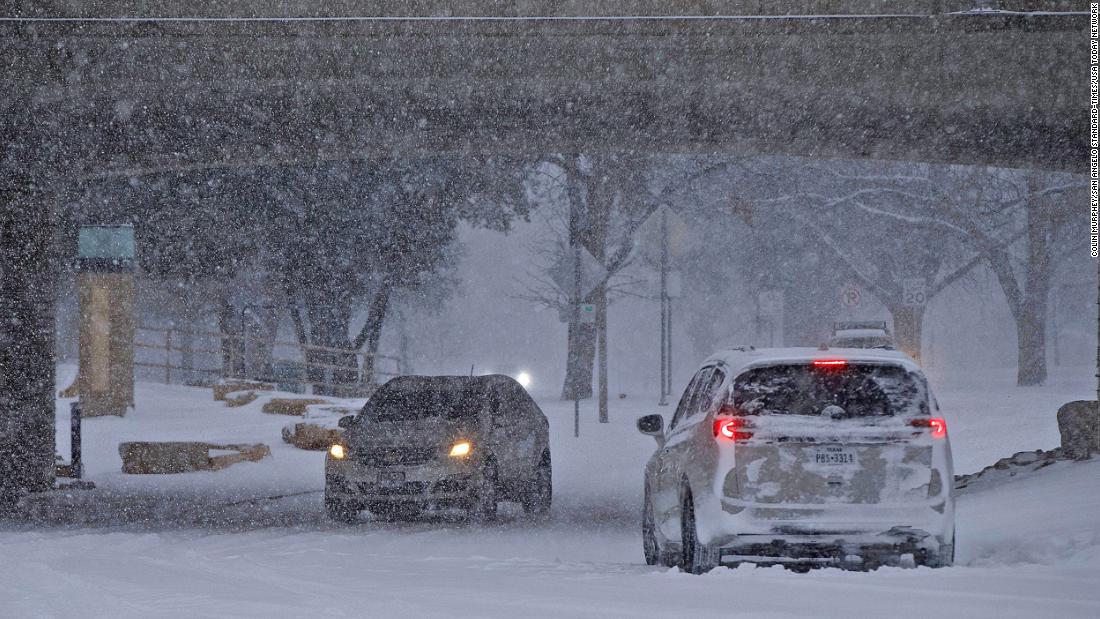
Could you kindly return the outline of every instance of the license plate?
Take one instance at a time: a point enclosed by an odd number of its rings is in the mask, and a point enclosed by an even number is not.
[[[856,455],[854,450],[848,449],[841,447],[824,447],[817,450],[814,454],[814,460],[815,464],[824,465],[850,465],[856,463]]]
[[[405,473],[403,472],[383,471],[378,474],[378,485],[385,487],[393,487],[402,485],[405,481]]]

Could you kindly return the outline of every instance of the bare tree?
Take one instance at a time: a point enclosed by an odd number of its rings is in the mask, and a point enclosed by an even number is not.
[[[566,371],[562,392],[562,399],[591,397],[593,372],[597,351],[605,360],[607,347],[606,325],[608,304],[617,297],[630,293],[633,281],[622,276],[631,262],[632,235],[652,202],[645,194],[644,161],[637,157],[622,155],[591,156],[575,154],[553,156],[531,167],[527,182],[528,200],[542,208],[543,220],[554,233],[531,249],[541,258],[539,267],[529,272],[526,292],[518,296],[557,310],[568,318],[568,349]],[[595,324],[575,324],[570,306],[574,300],[572,290],[562,290],[549,274],[554,265],[573,263],[572,246],[577,242],[600,263],[606,274],[581,301],[596,306]],[[601,372],[606,373],[606,365],[601,362]],[[605,373],[599,383],[606,385]]]
[[[897,279],[876,277],[877,267],[902,253],[910,266],[934,275],[929,278],[929,300],[981,262],[997,277],[1016,323],[1018,343],[1018,385],[1040,385],[1047,377],[1045,330],[1052,263],[1058,232],[1069,223],[1072,203],[1067,196],[1086,187],[1083,179],[1068,175],[1010,170],[916,166],[914,174],[853,175],[824,167],[821,172],[833,182],[833,193],[802,192],[779,199],[790,205],[814,204],[814,216],[798,215],[863,284],[890,308],[901,346],[912,354],[919,354],[923,308],[901,305]],[[867,217],[866,222],[890,222],[890,238],[900,244],[860,268],[852,246],[845,247],[824,221],[845,209]],[[914,258],[931,251],[922,268]]]

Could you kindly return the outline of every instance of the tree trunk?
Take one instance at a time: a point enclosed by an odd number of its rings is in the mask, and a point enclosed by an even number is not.
[[[600,423],[608,423],[608,357],[607,326],[607,297],[605,288],[601,286],[595,299],[596,311],[596,324],[599,365],[597,374],[599,419]]]
[[[566,369],[562,392],[562,400],[591,397],[591,364],[588,364],[588,373],[584,373],[585,326],[578,323],[578,307],[581,293],[580,284],[575,282],[575,286],[565,292],[568,299],[568,311],[567,350]],[[577,248],[581,243],[581,239],[585,216],[579,168],[576,164],[580,155],[571,155],[565,160],[566,182],[567,193],[569,197],[568,249],[571,261],[576,261]]]
[[[1050,286],[1050,256],[1052,249],[1053,222],[1047,213],[1042,213],[1033,198],[1028,201],[1027,240],[1024,290],[1016,317],[1018,341],[1018,386],[1031,386],[1043,384],[1047,377],[1046,350],[1046,327]],[[1029,179],[1029,193],[1034,194],[1037,189]]]
[[[178,334],[179,343],[180,363],[185,384],[195,380],[195,360],[194,349],[196,345],[195,338],[195,318],[190,301],[190,294],[181,306],[181,311],[178,319],[173,321],[176,328],[174,335]]]
[[[307,300],[307,308],[313,345],[327,350],[310,349],[308,359],[310,364],[308,368],[309,382],[313,383],[315,392],[320,394],[335,393],[330,387],[334,385],[350,385],[358,382],[358,366],[348,334],[350,326],[350,298],[340,291],[324,291],[332,294],[320,294]]]
[[[363,381],[368,384],[374,382],[376,367],[375,359],[379,349],[383,325],[388,311],[392,287],[389,282],[383,282],[373,298],[369,306],[367,320],[353,345],[357,351],[366,346],[364,353]]]
[[[53,244],[54,220],[44,195],[33,195],[19,201],[8,201],[0,207],[0,290],[0,510],[12,507],[22,493],[48,490],[53,484],[55,469],[54,421],[55,413],[55,362],[56,258]]]
[[[254,309],[251,319],[248,323],[248,342],[252,344],[252,349],[249,353],[248,370],[253,377],[263,379],[273,379],[274,346],[277,335],[278,321],[278,314],[274,305],[266,305]]]
[[[582,399],[590,398],[593,394],[592,381],[596,348],[596,330],[593,324],[570,325],[569,327],[569,341],[574,345],[570,347],[567,360],[566,376],[561,396],[563,400]]]
[[[893,319],[895,341],[898,348],[920,364],[921,358],[922,332],[924,308],[913,306],[890,306],[889,310]]]
[[[217,312],[219,329],[221,335],[222,375],[227,378],[244,378],[244,347],[243,334],[240,328],[240,317],[229,300],[227,292],[223,291],[218,301],[218,308]]]
[[[592,158],[592,174],[582,174],[579,165],[566,165],[568,194],[570,202],[569,242],[570,252],[578,243],[601,263],[606,265],[607,232],[614,195],[609,162],[600,158]],[[605,285],[600,285],[582,301],[595,304],[598,324],[572,324],[576,311],[570,308],[566,373],[562,391],[562,399],[583,399],[593,397],[592,383],[598,339],[606,344],[606,298]],[[606,369],[601,366],[601,403],[606,401]],[[576,164],[580,156],[574,154],[569,161]],[[605,347],[600,354],[605,355]],[[600,410],[605,411],[605,403]]]

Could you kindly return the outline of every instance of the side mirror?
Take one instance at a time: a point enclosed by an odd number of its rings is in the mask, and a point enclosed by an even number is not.
[[[663,441],[664,436],[663,429],[663,417],[658,414],[652,414],[641,417],[637,421],[637,429],[643,434],[652,436],[660,442]]]
[[[338,421],[338,427],[347,429],[349,427],[354,423],[355,417],[354,415],[346,415],[348,416],[341,417]]]

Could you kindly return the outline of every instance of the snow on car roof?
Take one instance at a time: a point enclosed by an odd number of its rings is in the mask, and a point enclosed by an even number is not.
[[[818,359],[844,360],[851,362],[867,361],[874,362],[887,362],[899,365],[910,371],[919,372],[920,368],[909,356],[901,351],[886,349],[844,348],[832,348],[824,349],[808,347],[773,348],[762,348],[741,347],[715,352],[702,365],[718,362],[725,363],[736,375],[752,367],[789,363],[808,362]]]

